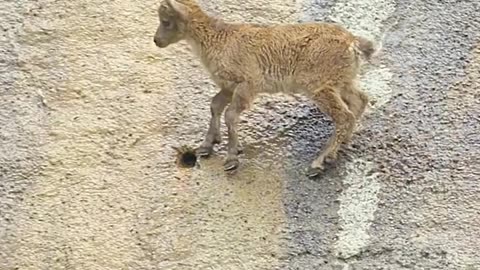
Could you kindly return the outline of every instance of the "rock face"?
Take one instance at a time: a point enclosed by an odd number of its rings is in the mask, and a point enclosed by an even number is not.
[[[475,269],[479,268],[480,222],[480,134],[480,43],[480,5],[475,1],[420,1],[376,0],[346,1],[238,1],[228,0],[200,1],[209,13],[223,15],[226,19],[260,23],[326,20],[342,23],[355,32],[383,41],[383,51],[374,62],[363,69],[362,86],[375,102],[363,120],[350,146],[345,146],[338,163],[317,180],[307,179],[303,171],[332,132],[331,121],[303,97],[262,96],[251,110],[243,115],[240,126],[241,140],[245,149],[240,170],[232,175],[223,172],[224,145],[209,159],[200,159],[194,168],[177,166],[175,146],[196,146],[204,137],[209,117],[209,100],[217,91],[184,42],[160,51],[153,45],[153,35],[158,23],[156,16],[157,1],[49,1],[0,1],[0,269],[339,269]]]

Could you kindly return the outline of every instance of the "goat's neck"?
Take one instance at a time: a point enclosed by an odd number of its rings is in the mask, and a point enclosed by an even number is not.
[[[229,30],[229,25],[218,19],[211,17],[204,13],[198,15],[195,19],[191,21],[188,27],[190,31],[188,33],[187,40],[196,55],[201,58],[202,62],[210,63],[213,59],[214,55],[212,50],[218,49],[220,44],[224,44],[225,34]]]

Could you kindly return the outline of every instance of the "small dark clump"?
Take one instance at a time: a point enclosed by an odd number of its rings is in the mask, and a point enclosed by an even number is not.
[[[197,158],[195,153],[195,149],[192,148],[184,145],[185,146],[177,147],[173,147],[177,152],[177,156],[176,161],[177,165],[181,167],[185,167],[189,168],[194,167],[197,161]]]

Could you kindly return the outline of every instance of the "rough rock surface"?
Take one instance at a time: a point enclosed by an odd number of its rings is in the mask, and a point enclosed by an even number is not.
[[[184,42],[161,51],[153,45],[153,34],[157,26],[156,9],[159,1],[116,1],[0,0],[0,269],[302,269],[480,269],[480,160],[480,5],[479,1],[321,0],[200,1],[209,13],[225,16],[227,20],[259,22],[338,21],[353,31],[378,40],[383,39],[383,52],[362,73],[362,86],[375,101],[350,145],[343,149],[338,164],[316,180],[307,179],[303,172],[333,130],[330,120],[301,96],[262,96],[251,110],[243,115],[240,130],[245,152],[239,172],[233,175],[223,173],[224,144],[219,148],[216,156],[200,162],[196,168],[176,168],[173,146],[198,144],[205,134],[209,116],[208,102],[217,90]]]

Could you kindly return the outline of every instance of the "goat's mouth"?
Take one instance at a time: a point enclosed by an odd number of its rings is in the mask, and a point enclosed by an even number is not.
[[[158,43],[155,45],[159,48],[165,48],[169,45],[168,44],[162,43]]]
[[[154,39],[154,42],[156,46],[160,48],[164,48],[168,46],[169,44],[170,43],[159,41],[161,40]]]

